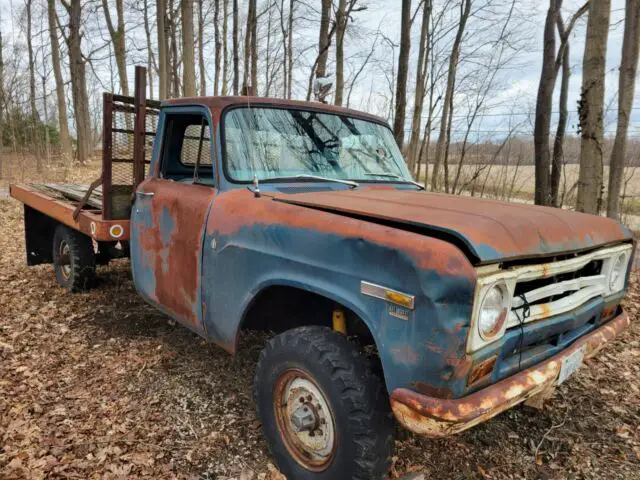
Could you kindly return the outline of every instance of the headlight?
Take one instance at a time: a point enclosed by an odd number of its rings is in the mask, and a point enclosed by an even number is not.
[[[622,253],[617,256],[613,262],[609,277],[609,288],[611,293],[617,292],[623,288],[625,280],[626,275],[627,263],[627,257],[625,253]]]
[[[481,338],[486,341],[493,339],[501,331],[507,316],[509,306],[508,303],[508,294],[506,286],[503,282],[494,285],[488,289],[482,301],[478,314],[477,330]]]

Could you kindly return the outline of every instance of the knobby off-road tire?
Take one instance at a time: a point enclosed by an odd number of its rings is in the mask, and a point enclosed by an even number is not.
[[[56,279],[61,286],[72,292],[77,292],[89,289],[95,284],[96,272],[96,260],[91,238],[87,236],[60,224],[55,228],[53,243],[53,260]]]
[[[325,480],[355,479],[370,480],[383,479],[388,472],[393,445],[394,427],[387,398],[379,377],[372,373],[367,361],[356,346],[343,336],[325,327],[309,326],[292,329],[271,339],[261,353],[254,381],[254,394],[267,442],[281,472],[290,480],[302,479]],[[300,433],[301,424],[306,428]]]

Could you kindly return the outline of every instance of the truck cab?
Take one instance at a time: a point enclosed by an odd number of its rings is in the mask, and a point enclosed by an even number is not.
[[[319,104],[252,97],[218,97],[168,101],[162,108],[148,177],[137,188],[131,215],[131,254],[134,283],[143,298],[196,332],[235,354],[239,331],[252,327],[279,332],[264,349],[257,368],[255,394],[266,437],[282,471],[291,478],[378,478],[387,466],[392,428],[389,409],[401,425],[424,435],[445,436],[464,430],[559,384],[630,322],[619,306],[625,291],[633,247],[631,235],[622,225],[608,219],[555,209],[458,196],[425,193],[413,180],[385,121],[368,114]],[[376,351],[375,361],[363,354],[369,347]]]

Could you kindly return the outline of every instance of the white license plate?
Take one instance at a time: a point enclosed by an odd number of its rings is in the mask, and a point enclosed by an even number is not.
[[[560,372],[557,382],[558,385],[562,384],[563,382],[579,369],[582,364],[584,358],[585,348],[584,346],[571,354],[562,361]]]

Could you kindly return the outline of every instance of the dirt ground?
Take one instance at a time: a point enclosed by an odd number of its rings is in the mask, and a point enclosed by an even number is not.
[[[0,479],[76,478],[81,479],[143,478],[216,479],[283,479],[272,463],[257,420],[251,394],[251,382],[257,358],[266,337],[245,334],[239,355],[233,359],[220,349],[205,342],[144,303],[134,292],[127,261],[121,260],[99,268],[100,285],[89,293],[69,294],[56,286],[50,265],[26,269],[24,258],[22,212],[16,201],[0,200]],[[421,472],[428,478],[477,479],[539,478],[544,479],[640,479],[640,323],[636,323],[623,335],[564,384],[542,412],[521,406],[465,433],[436,441],[400,431],[390,478]],[[637,321],[640,279],[635,275],[626,307]]]

